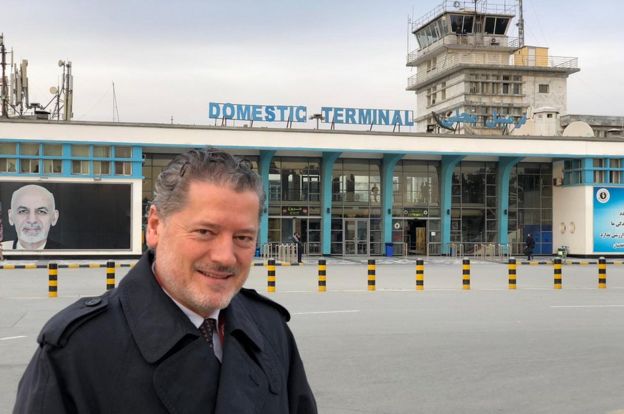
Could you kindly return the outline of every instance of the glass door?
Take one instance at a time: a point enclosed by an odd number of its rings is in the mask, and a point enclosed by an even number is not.
[[[343,249],[344,255],[369,255],[369,219],[344,219],[343,244]]]

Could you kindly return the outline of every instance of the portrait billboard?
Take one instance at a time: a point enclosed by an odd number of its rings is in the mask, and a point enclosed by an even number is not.
[[[39,182],[0,182],[0,196],[2,232],[2,247],[5,252],[12,250],[129,250],[131,246],[131,184],[75,183],[44,183]]]
[[[594,252],[599,253],[624,253],[624,188],[612,187],[594,187],[593,194],[593,228]]]

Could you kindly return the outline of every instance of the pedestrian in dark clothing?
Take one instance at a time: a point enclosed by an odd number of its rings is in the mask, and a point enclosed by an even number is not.
[[[193,150],[175,158],[158,177],[155,199],[150,209],[145,238],[150,248],[116,288],[99,297],[81,299],[52,318],[44,327],[38,338],[39,346],[19,385],[14,413],[219,413],[284,413],[317,414],[317,409],[293,335],[287,325],[289,314],[283,307],[251,290],[241,288],[248,276],[254,253],[264,195],[259,177],[228,154],[214,150]]]
[[[533,257],[533,253],[535,246],[535,241],[531,234],[529,233],[525,241],[525,254],[527,255],[527,259],[530,261]]]
[[[297,247],[297,263],[302,263],[303,244],[301,240],[301,235],[297,232],[295,232],[293,236],[293,241],[296,243]]]

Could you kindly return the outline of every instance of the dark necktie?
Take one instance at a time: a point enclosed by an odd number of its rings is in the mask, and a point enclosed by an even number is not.
[[[209,346],[212,350],[214,349],[213,340],[213,335],[216,328],[216,320],[212,318],[208,318],[200,325],[199,329],[203,337],[208,342]]]

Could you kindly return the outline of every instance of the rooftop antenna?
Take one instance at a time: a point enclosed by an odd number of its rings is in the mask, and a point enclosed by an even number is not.
[[[524,28],[523,7],[523,1],[519,0],[519,19],[517,24],[518,28],[519,46],[520,48],[524,47]]]
[[[117,101],[116,96],[115,86],[114,82],[112,82],[113,94],[113,122],[120,122],[119,118],[119,114]]]
[[[2,76],[0,80],[2,85],[0,93],[1,105],[1,116],[4,118],[8,118],[8,93],[6,71],[6,50],[3,38],[3,34],[0,34],[0,46],[1,64],[1,68]]]

